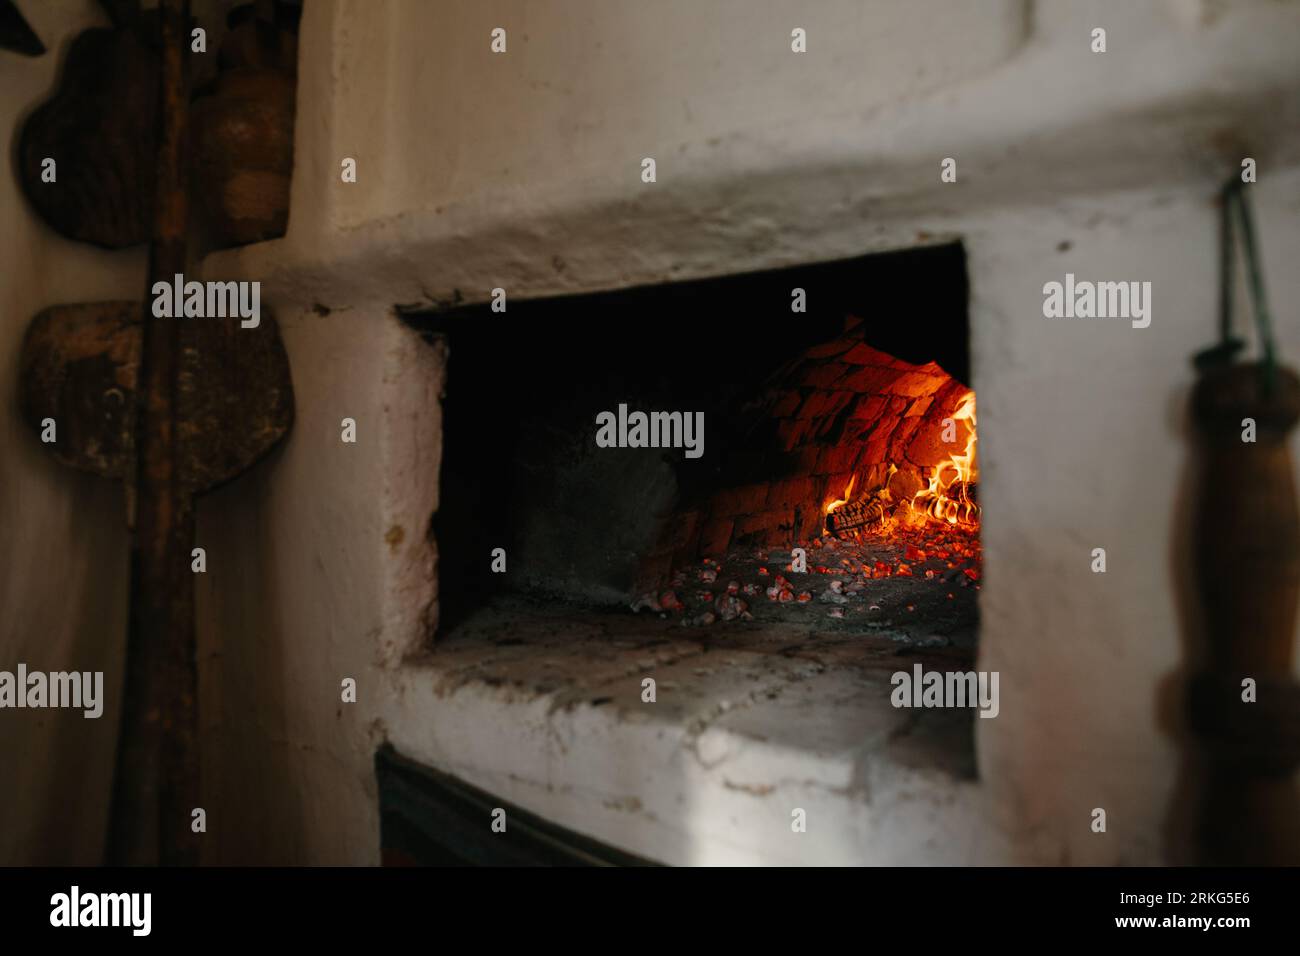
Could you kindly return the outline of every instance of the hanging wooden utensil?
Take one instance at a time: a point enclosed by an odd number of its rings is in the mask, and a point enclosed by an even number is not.
[[[242,328],[240,318],[157,318],[150,300],[55,306],[36,316],[24,341],[20,364],[20,402],[24,418],[38,431],[47,417],[58,423],[58,442],[44,446],[67,464],[125,482],[136,504],[131,558],[132,582],[125,685],[107,856],[110,863],[198,863],[197,835],[190,828],[192,810],[198,806],[197,687],[194,640],[194,583],[189,561],[194,537],[193,496],[237,476],[260,458],[292,427],[293,403],[288,363],[275,320],[264,309],[256,328]],[[131,207],[153,209],[148,290],[185,272],[187,203],[186,110],[187,104],[188,0],[163,0],[159,10],[162,54],[152,101],[158,103],[159,128],[148,137],[158,147],[152,162],[156,191],[147,204],[137,198]],[[109,5],[116,21],[131,21],[137,12],[132,0],[117,0]]]
[[[45,46],[27,23],[25,19],[12,0],[0,0],[0,48],[10,50],[28,56],[40,56],[46,52]]]
[[[220,68],[213,91],[199,95],[194,101],[192,127],[195,176],[206,185],[195,197],[215,246],[224,247],[276,238],[285,235],[289,212],[293,149],[297,50],[296,9],[262,0],[256,6],[244,5],[231,10],[219,57]]]
[[[1293,676],[1294,635],[1300,594],[1300,515],[1287,440],[1300,418],[1300,377],[1277,362],[1249,207],[1241,182],[1234,180],[1223,192],[1220,343],[1194,357],[1200,375],[1192,393],[1192,413],[1200,440],[1201,492],[1196,513],[1197,589],[1205,612],[1208,652],[1189,691],[1190,721],[1209,757],[1200,817],[1200,861],[1223,865],[1294,865],[1300,862],[1300,794],[1294,777],[1300,766],[1300,688]],[[1235,222],[1239,223],[1262,357],[1259,362],[1235,363],[1244,342],[1232,333]]]
[[[239,318],[152,319],[178,330],[171,437],[163,464],[171,473],[161,495],[152,475],[140,480],[132,561],[131,611],[118,772],[115,785],[111,863],[193,863],[198,860],[189,829],[189,814],[196,805],[195,676],[193,669],[193,574],[189,565],[193,539],[193,496],[232,480],[262,458],[291,428],[294,410],[288,361],[274,317],[263,309],[257,329],[241,329]],[[23,417],[37,433],[47,418],[57,422],[57,442],[43,446],[68,465],[135,486],[140,449],[136,441],[144,332],[141,316],[151,309],[147,302],[107,302],[51,307],[38,315],[27,332],[20,359],[20,404]],[[156,458],[162,450],[156,442],[148,453]]]
[[[138,2],[105,3],[116,27],[87,29],[72,42],[56,93],[25,120],[19,137],[18,165],[21,187],[37,213],[63,236],[110,248],[134,246],[149,240],[155,180],[159,60],[157,41],[152,34],[153,17],[141,15]]]
[[[60,462],[78,469],[134,485],[136,408],[142,332],[142,305],[138,300],[52,306],[38,314],[29,326],[20,355],[19,399],[22,417],[37,434],[46,418],[57,422],[57,442],[43,446]],[[195,496],[231,480],[260,460],[291,428],[294,411],[287,356],[274,317],[263,308],[258,329],[240,329],[238,319],[180,319],[180,359],[177,397],[179,482]]]

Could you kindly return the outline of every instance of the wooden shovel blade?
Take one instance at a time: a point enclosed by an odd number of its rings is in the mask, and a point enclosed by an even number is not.
[[[54,420],[56,441],[45,444],[57,460],[76,468],[120,480],[133,476],[136,393],[140,352],[142,304],[131,300],[50,307],[37,315],[26,333],[20,363],[20,405],[23,418],[40,435],[48,418]],[[264,308],[258,328],[241,328],[239,319],[201,318],[168,320],[180,322],[182,351],[177,388],[178,468],[183,487],[191,493],[204,492],[244,472],[286,435],[293,423],[294,405],[288,361],[275,320]]]
[[[23,418],[40,433],[45,431],[46,420],[53,420],[55,440],[44,445],[56,459],[72,467],[120,480],[130,474],[135,418],[135,391],[140,349],[140,304],[128,300],[86,304],[54,306],[39,313],[29,327],[20,356],[20,405]]]
[[[156,181],[159,55],[145,28],[119,30],[92,28],[78,35],[67,52],[57,91],[22,122],[16,156],[19,182],[34,209],[55,230],[66,237],[114,249],[148,242]],[[52,158],[58,162],[52,170],[45,167]]]
[[[45,46],[27,23],[23,16],[11,0],[0,0],[0,48],[11,50],[29,56],[40,56],[46,52]]]

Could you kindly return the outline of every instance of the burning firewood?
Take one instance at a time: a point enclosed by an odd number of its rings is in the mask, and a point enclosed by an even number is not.
[[[875,525],[885,525],[893,500],[888,484],[898,469],[891,463],[888,467],[885,482],[850,502],[835,502],[826,516],[826,529],[838,538],[846,537],[849,532]]]
[[[977,471],[976,466],[976,409],[974,392],[968,392],[959,403],[952,416],[953,423],[960,421],[968,423],[969,429],[964,451],[953,454],[933,470],[927,487],[918,492],[909,503],[909,517],[935,518],[953,525],[978,521],[980,511],[975,495]]]

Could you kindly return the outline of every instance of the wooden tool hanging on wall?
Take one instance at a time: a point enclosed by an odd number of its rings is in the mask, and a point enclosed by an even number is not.
[[[37,315],[25,338],[19,367],[22,416],[40,433],[47,418],[55,420],[59,440],[46,446],[63,462],[126,482],[134,502],[129,625],[120,738],[112,802],[107,860],[119,864],[193,864],[199,861],[198,836],[191,830],[191,812],[203,804],[199,797],[193,571],[194,496],[242,473],[288,433],[294,415],[288,363],[275,321],[264,310],[256,328],[242,328],[239,318],[159,318],[153,314],[151,294],[143,301],[56,306]],[[186,272],[187,179],[190,162],[186,152],[188,0],[163,0],[160,7],[153,99],[158,120],[152,198],[133,196],[123,202],[126,220],[143,208],[151,211],[148,290]],[[77,195],[55,204],[79,223],[94,219],[76,208],[78,201],[99,214],[102,194]],[[112,169],[87,167],[91,175],[109,175]],[[115,139],[127,126],[103,134]],[[70,187],[58,180],[43,189]],[[110,125],[118,113],[100,119]]]
[[[1300,766],[1300,688],[1293,676],[1295,626],[1300,595],[1300,515],[1287,440],[1300,419],[1300,377],[1277,361],[1249,205],[1241,183],[1235,179],[1223,192],[1220,343],[1194,357],[1200,375],[1192,394],[1192,415],[1200,438],[1201,492],[1195,515],[1196,584],[1205,615],[1208,649],[1190,693],[1190,720],[1209,757],[1201,810],[1199,839],[1201,862],[1225,865],[1300,864],[1300,794],[1294,777]],[[1243,343],[1232,330],[1236,236],[1242,243],[1262,356],[1257,362],[1235,362]]]
[[[40,56],[46,52],[45,46],[29,25],[12,0],[0,0],[0,49],[8,50],[28,56]]]
[[[298,18],[300,7],[271,0],[257,0],[257,4],[236,6],[227,17],[227,32],[221,43],[218,72],[211,89],[200,90],[193,104],[192,131],[194,174],[205,186],[196,193],[198,212],[207,228],[207,238],[218,248],[283,237],[288,223],[293,154]]]
[[[72,42],[56,92],[23,122],[18,148],[19,179],[27,199],[48,224],[63,236],[110,248],[124,248],[149,241],[156,179],[159,57],[156,16],[142,14],[138,0],[102,2],[115,26],[85,30]]]

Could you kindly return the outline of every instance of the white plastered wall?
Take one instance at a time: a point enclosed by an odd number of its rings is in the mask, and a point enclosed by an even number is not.
[[[104,671],[107,699],[102,717],[85,720],[80,711],[0,710],[0,863],[88,864],[99,860],[115,751],[127,607],[127,539],[124,494],[117,484],[66,469],[44,453],[36,436],[20,419],[17,400],[19,357],[28,322],[42,309],[55,304],[138,297],[143,293],[145,262],[143,250],[108,252],[59,237],[38,219],[21,193],[12,161],[0,181],[0,608],[0,668],[12,672],[21,661],[33,670]],[[0,111],[11,158],[16,156],[17,129],[23,118],[53,90],[65,46],[80,29],[106,23],[93,0],[65,0],[56,4],[23,4],[30,23],[50,51],[35,60],[0,50]]]
[[[812,20],[801,5],[717,3],[700,25],[698,4],[599,3],[531,6],[525,16],[512,4],[317,0],[303,20],[292,218],[286,239],[210,257],[206,277],[259,279],[282,320],[300,414],[287,446],[254,474],[203,503],[199,525],[211,569],[200,590],[205,786],[221,832],[208,857],[215,862],[375,863],[379,857],[372,752],[381,739],[576,827],[669,861],[731,860],[706,831],[684,841],[673,822],[610,810],[598,799],[548,797],[559,777],[600,770],[551,760],[559,728],[540,718],[491,728],[491,695],[438,699],[398,662],[418,640],[433,586],[425,529],[436,500],[438,359],[391,314],[393,305],[483,299],[498,285],[518,298],[755,269],[960,236],[969,252],[974,383],[979,394],[987,572],[981,666],[1002,671],[1002,716],[977,723],[982,778],[962,840],[917,836],[929,861],[1159,862],[1177,780],[1177,745],[1156,712],[1161,685],[1180,664],[1171,544],[1184,448],[1178,413],[1191,374],[1185,359],[1211,336],[1215,303],[1213,191],[1247,148],[1262,164],[1255,196],[1284,354],[1300,354],[1294,319],[1300,289],[1289,268],[1300,243],[1297,164],[1300,5],[1266,2],[825,3]],[[1050,322],[1041,316],[1042,284],[1064,275],[1154,282],[1152,328]],[[492,58],[487,30],[507,26],[511,52]],[[1107,807],[1111,833],[1097,837],[1087,828],[1093,806]],[[1087,573],[1091,548],[1108,548],[1109,574]],[[791,27],[809,29],[809,53],[788,53]],[[357,678],[360,702],[339,705],[339,680]],[[358,419],[358,445],[339,443],[340,418]],[[1089,30],[1107,27],[1109,53],[1089,53]],[[939,183],[939,161],[958,159],[959,183]],[[657,157],[659,183],[639,182],[642,157]],[[339,162],[357,158],[359,183],[339,183]],[[510,748],[489,745],[509,730]]]

